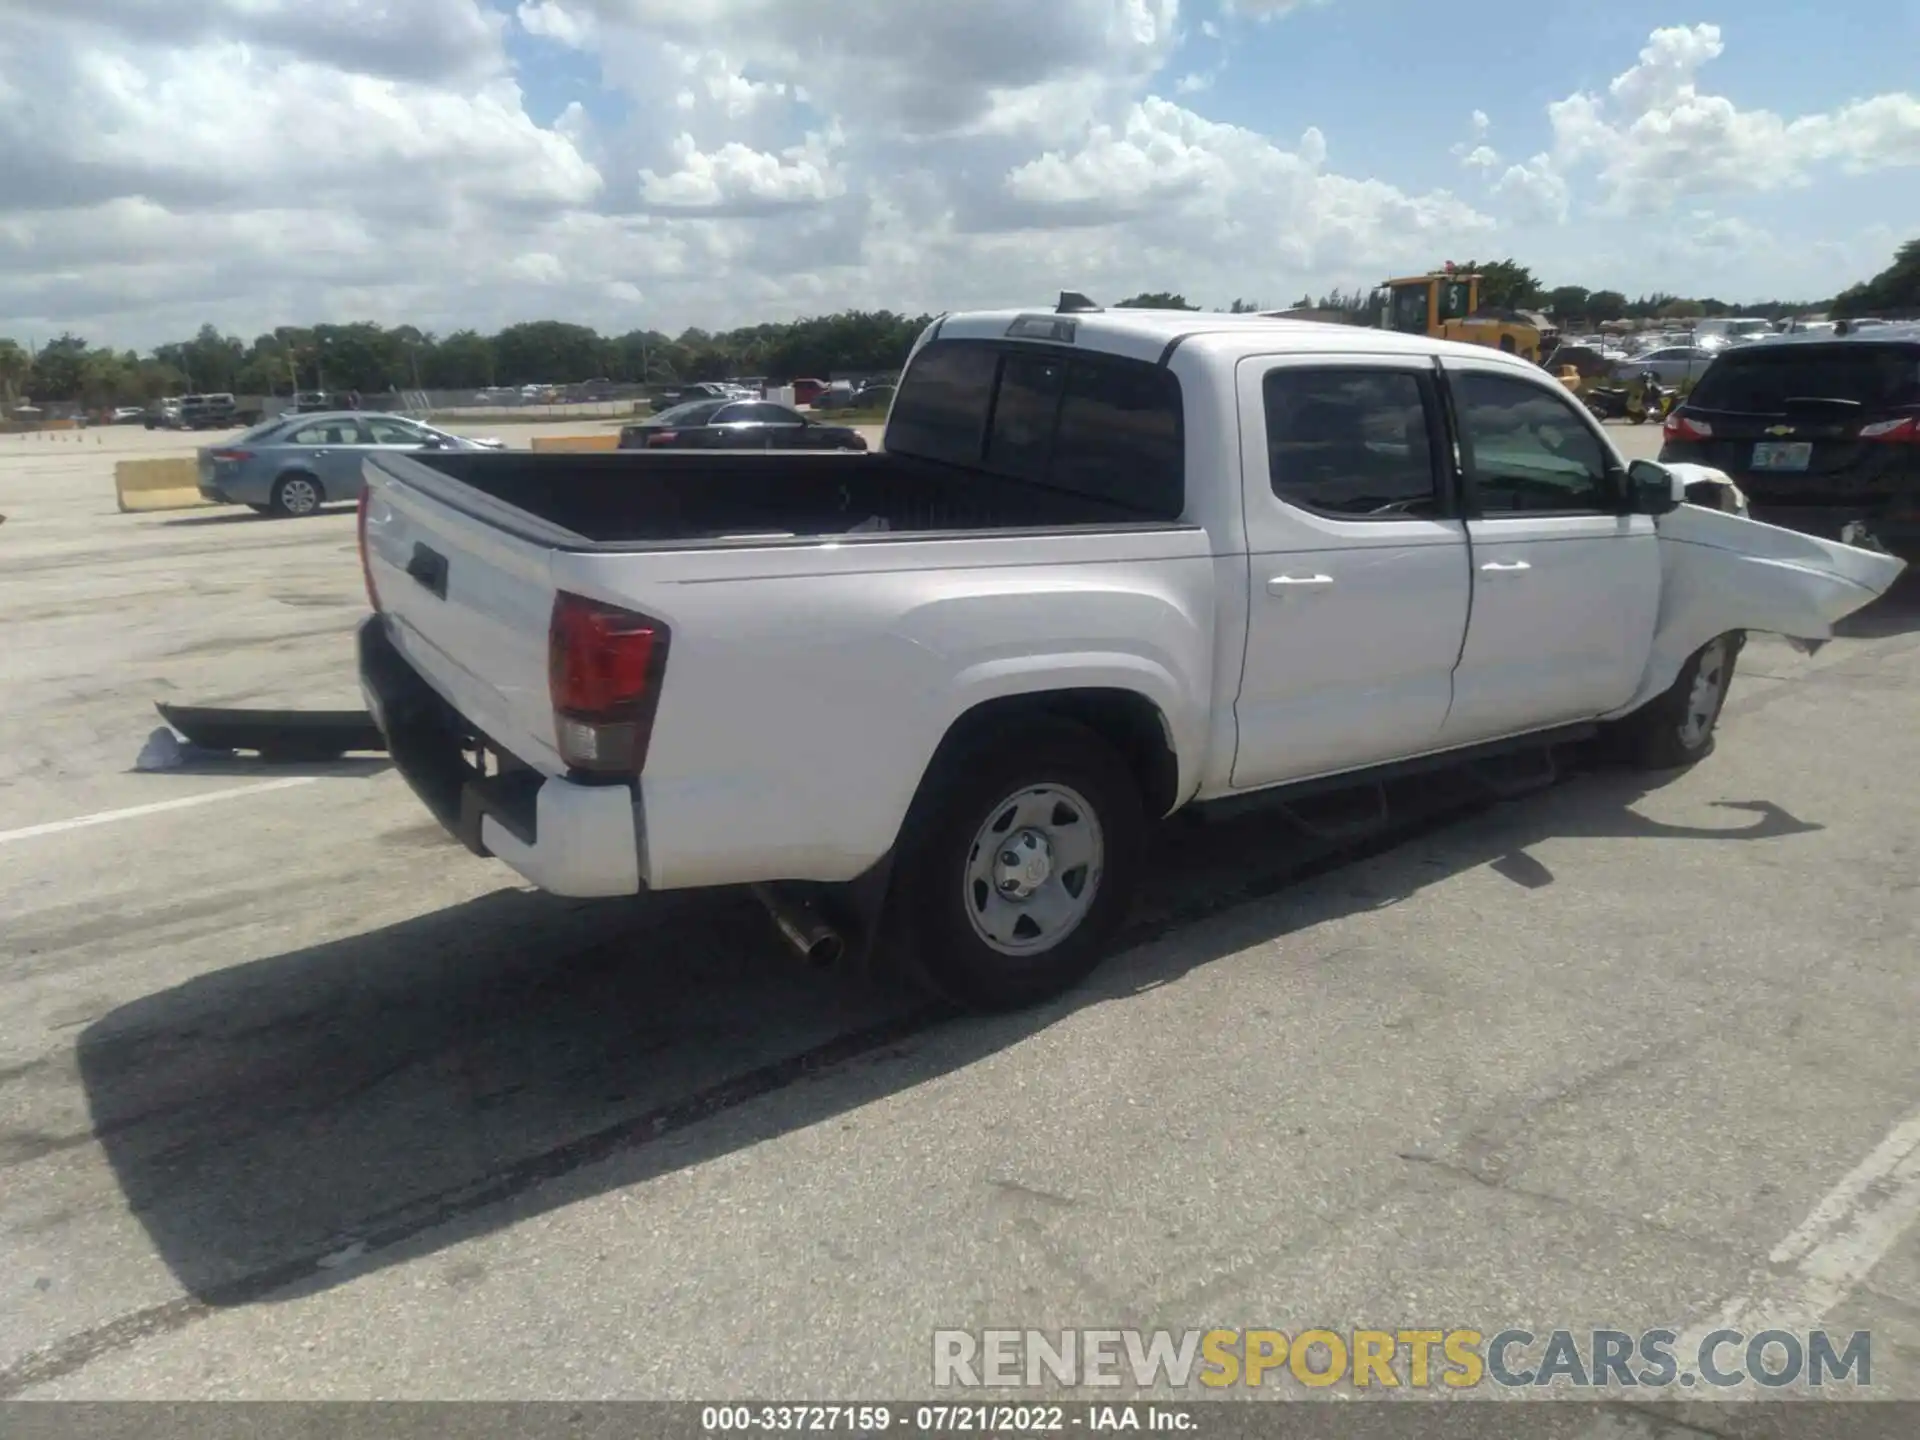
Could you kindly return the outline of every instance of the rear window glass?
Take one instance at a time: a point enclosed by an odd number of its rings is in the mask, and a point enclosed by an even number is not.
[[[934,342],[925,347],[913,361],[898,392],[889,419],[885,442],[888,450],[950,463],[978,465],[999,357],[990,345]]]
[[[1112,357],[1082,357],[1059,350],[976,341],[930,343],[915,359],[901,383],[890,416],[885,445],[891,452],[986,469],[1120,506],[1156,519],[1178,519],[1185,509],[1181,391],[1176,378],[1160,366]]]
[[[1780,413],[1791,399],[1832,399],[1852,402],[1873,410],[1920,404],[1920,345],[1865,345],[1850,341],[1829,345],[1782,345],[1777,348],[1744,350],[1721,356],[1700,380],[1689,401],[1698,408],[1757,413]]]
[[[1046,481],[1067,366],[1057,357],[1046,354],[1009,354],[1004,359],[986,456],[987,467],[1002,473],[1041,482]]]
[[[1182,399],[1177,379],[1163,368],[1136,362],[1090,363],[1076,361],[1069,365],[1049,479],[1057,487],[1109,499],[1159,518],[1178,518],[1185,508]]]

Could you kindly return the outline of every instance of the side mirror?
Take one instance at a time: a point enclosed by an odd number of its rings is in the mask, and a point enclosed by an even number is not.
[[[1672,511],[1685,501],[1684,482],[1665,466],[1655,461],[1641,459],[1631,462],[1627,471],[1632,513],[1659,516]]]

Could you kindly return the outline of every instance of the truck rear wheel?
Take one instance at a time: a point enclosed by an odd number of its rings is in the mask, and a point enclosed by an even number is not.
[[[1691,766],[1712,752],[1718,720],[1728,693],[1744,635],[1737,632],[1717,637],[1688,658],[1670,689],[1619,722],[1616,735],[1630,764],[1642,770],[1670,770]]]
[[[1146,825],[1139,788],[1120,756],[1094,732],[1069,722],[1045,720],[997,729],[942,761],[913,808],[896,896],[909,963],[925,986],[968,1009],[1007,1010],[1034,1004],[1068,990],[1097,967],[1127,911],[1138,877]]]

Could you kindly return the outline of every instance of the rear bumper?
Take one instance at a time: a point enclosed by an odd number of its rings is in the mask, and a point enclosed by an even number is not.
[[[498,857],[535,886],[556,894],[586,898],[632,895],[644,888],[642,808],[632,783],[586,784],[540,774],[477,732],[419,674],[393,645],[380,615],[363,621],[358,637],[360,680],[367,707],[386,740],[391,758],[408,785],[448,831],[476,855]],[[482,749],[499,760],[500,773],[486,775],[471,758]]]

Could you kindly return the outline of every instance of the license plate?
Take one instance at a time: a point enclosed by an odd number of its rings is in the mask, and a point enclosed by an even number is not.
[[[1758,442],[1754,447],[1751,468],[1756,471],[1805,471],[1809,467],[1812,448],[1811,442]]]

